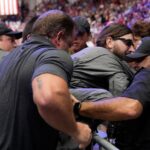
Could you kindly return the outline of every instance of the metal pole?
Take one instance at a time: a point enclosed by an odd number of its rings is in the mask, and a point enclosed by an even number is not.
[[[94,141],[106,150],[119,150],[119,149],[110,143],[105,139],[101,138],[98,134],[94,133],[93,138]]]

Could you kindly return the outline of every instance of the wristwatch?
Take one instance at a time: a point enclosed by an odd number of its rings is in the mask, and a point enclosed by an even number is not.
[[[82,103],[80,102],[76,102],[78,103],[75,103],[73,107],[73,111],[76,116],[80,116],[80,113],[79,113],[81,106]]]

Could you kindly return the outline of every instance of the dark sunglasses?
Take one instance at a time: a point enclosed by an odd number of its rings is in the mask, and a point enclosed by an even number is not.
[[[132,46],[134,46],[133,41],[130,39],[118,38],[112,38],[115,40],[120,40],[126,45],[129,47]]]

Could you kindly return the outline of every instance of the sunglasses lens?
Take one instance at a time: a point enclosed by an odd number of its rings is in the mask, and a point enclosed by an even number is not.
[[[133,44],[132,40],[124,40],[125,44],[130,47],[132,44],[133,46]]]
[[[114,38],[114,40],[120,40],[126,45],[129,47],[133,45],[134,45],[132,40],[130,39],[118,38]]]

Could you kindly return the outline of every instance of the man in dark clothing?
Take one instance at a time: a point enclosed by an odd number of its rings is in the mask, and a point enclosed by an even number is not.
[[[41,15],[34,24],[31,37],[24,43],[9,54],[2,62],[0,66],[0,138],[0,150],[55,150],[58,139],[58,130],[59,130],[69,135],[75,139],[81,148],[85,147],[89,144],[91,137],[91,131],[87,125],[75,121],[74,115],[72,109],[72,103],[68,88],[68,84],[70,80],[72,72],[72,62],[70,56],[63,50],[67,50],[72,41],[74,24],[71,18],[62,11],[52,10]]]
[[[116,146],[122,150],[149,150],[150,148],[150,116],[149,118],[150,110],[150,55],[150,37],[146,37],[144,38],[143,38],[141,43],[135,52],[127,55],[126,58],[128,61],[132,61],[136,64],[136,68],[140,69],[139,70],[134,77],[133,81],[120,97],[116,97],[111,99],[107,99],[96,102],[86,102],[76,104],[74,105],[78,105],[80,104],[80,107],[74,107],[77,108],[81,108],[75,111],[78,112],[79,110],[80,115],[81,115],[98,119],[102,119],[112,121],[121,121],[119,126],[117,127],[116,132]]]

